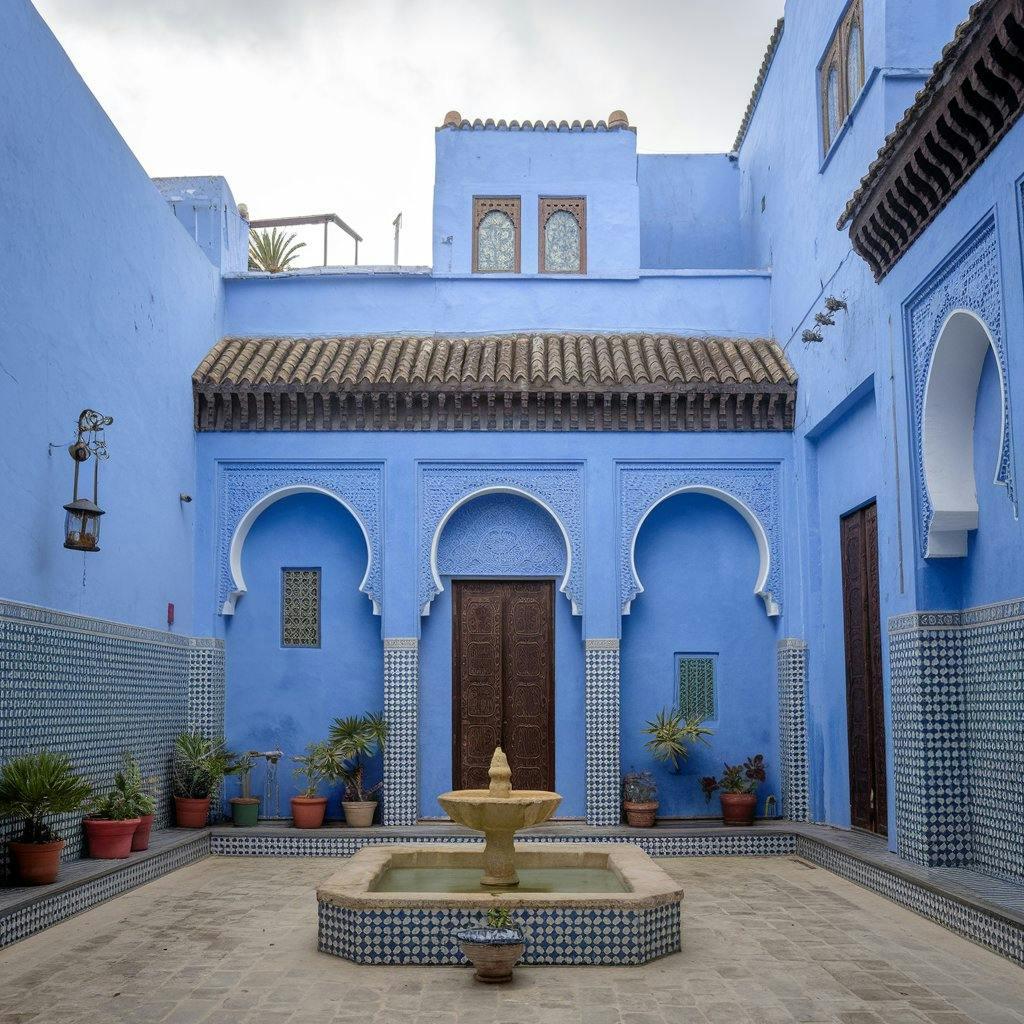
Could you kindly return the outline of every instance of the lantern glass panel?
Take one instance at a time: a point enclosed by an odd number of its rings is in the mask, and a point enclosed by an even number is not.
[[[65,522],[65,547],[86,551],[99,551],[100,512],[80,508],[67,510]]]

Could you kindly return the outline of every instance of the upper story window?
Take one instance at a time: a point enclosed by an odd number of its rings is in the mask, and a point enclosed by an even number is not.
[[[538,268],[541,273],[563,273],[586,274],[586,199],[582,197],[542,197],[539,202],[539,247]]]
[[[519,197],[473,197],[473,272],[493,272],[518,273],[520,269],[520,210],[521,202]]]
[[[835,141],[843,124],[850,113],[864,85],[865,71],[864,64],[862,0],[852,0],[835,31],[821,66],[819,86],[822,111],[822,130],[824,153],[828,152]]]

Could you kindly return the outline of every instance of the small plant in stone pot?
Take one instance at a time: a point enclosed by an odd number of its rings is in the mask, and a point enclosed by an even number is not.
[[[654,826],[658,807],[657,794],[657,786],[652,774],[648,771],[639,772],[632,770],[623,777],[622,792],[622,803],[628,825],[637,828],[649,828]]]
[[[719,792],[723,821],[725,825],[752,826],[755,814],[757,799],[756,792],[758,784],[766,779],[765,761],[762,753],[749,758],[741,765],[725,765],[721,778],[710,776],[700,779],[702,790],[708,803],[715,792]]]
[[[345,763],[336,749],[328,741],[308,744],[305,754],[293,757],[296,766],[293,773],[297,779],[304,780],[304,784],[299,795],[291,798],[291,807],[294,826],[298,828],[317,828],[323,826],[328,799],[320,795],[319,789],[322,784],[336,781],[340,776]]]
[[[387,739],[388,727],[382,713],[362,715],[335,719],[330,732],[330,742],[343,762],[340,778],[346,784],[342,802],[347,826],[352,827],[368,827],[372,824],[378,801],[370,799],[381,787],[381,782],[367,788],[364,784],[366,761],[384,748]]]
[[[75,773],[69,759],[63,755],[42,751],[14,758],[0,768],[0,818],[14,818],[25,822],[20,838],[9,842],[10,855],[17,877],[24,885],[46,885],[56,880],[59,870],[61,852],[66,843],[46,821],[47,816],[77,812],[91,796],[91,785]]]
[[[124,859],[134,850],[144,850],[148,848],[155,806],[155,800],[146,792],[138,762],[132,755],[125,753],[121,770],[114,775],[113,787],[108,793],[93,800],[83,821],[89,856],[98,859]]]
[[[227,749],[223,737],[209,738],[197,732],[184,732],[176,738],[172,761],[172,785],[178,826],[185,828],[203,828],[208,821],[212,797],[219,789],[225,776],[234,772],[238,763],[237,757]]]
[[[520,929],[513,926],[510,909],[496,905],[487,912],[486,927],[467,929],[456,932],[456,938],[463,954],[475,968],[475,979],[486,984],[505,983],[512,980],[514,967],[522,956],[525,949],[524,935]]]
[[[240,778],[240,795],[230,799],[229,803],[231,807],[233,826],[238,827],[254,827],[258,822],[260,799],[252,796],[251,789],[251,772],[253,765],[253,758],[248,754],[243,754],[234,767],[234,774],[238,774]]]

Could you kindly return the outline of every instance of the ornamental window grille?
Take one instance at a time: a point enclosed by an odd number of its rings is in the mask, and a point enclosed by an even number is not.
[[[519,197],[475,197],[473,201],[473,258],[472,269],[474,273],[518,273],[520,269],[520,247],[521,201]]]
[[[678,706],[687,719],[697,719],[703,721],[717,719],[716,678],[716,659],[714,655],[700,654],[680,654],[677,661],[678,695]]]
[[[539,242],[538,265],[540,273],[563,273],[586,274],[586,199],[582,197],[542,197],[539,201]]]
[[[281,645],[285,647],[317,648],[321,646],[321,571],[317,568],[284,568],[282,572],[282,584]]]
[[[865,77],[863,34],[863,0],[851,0],[830,41],[821,65],[819,84],[823,147],[826,154],[831,149],[863,88]]]

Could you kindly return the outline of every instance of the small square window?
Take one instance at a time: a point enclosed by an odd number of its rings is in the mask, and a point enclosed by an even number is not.
[[[473,197],[473,256],[472,269],[474,273],[520,273],[520,249],[521,201],[519,197]]]
[[[321,644],[321,571],[317,568],[282,568],[282,582],[281,645],[285,647],[319,648]]]
[[[542,273],[586,274],[586,197],[541,197],[539,201],[538,234],[539,249],[538,258],[538,269]]]
[[[717,720],[716,667],[716,656],[707,654],[679,654],[677,666],[678,694],[678,706],[687,719],[710,720]]]

